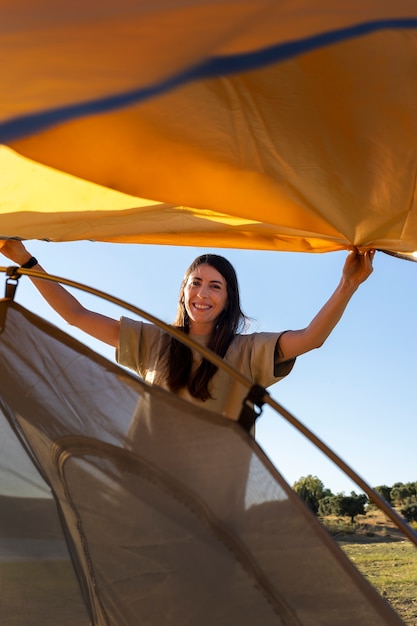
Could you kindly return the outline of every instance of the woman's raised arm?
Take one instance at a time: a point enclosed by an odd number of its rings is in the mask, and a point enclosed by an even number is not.
[[[351,298],[361,283],[369,277],[373,270],[372,264],[375,251],[370,250],[362,254],[355,249],[350,251],[345,262],[340,282],[333,294],[305,329],[289,331],[282,335],[280,342],[280,349],[284,359],[290,359],[298,356],[322,345],[340,320]]]
[[[78,328],[99,340],[117,348],[119,337],[119,321],[113,319],[83,307],[77,299],[70,294],[67,290],[57,283],[40,279],[31,278],[33,283],[47,302],[67,323]],[[31,256],[21,241],[13,240],[0,240],[0,252],[15,264],[22,265],[28,262]],[[35,264],[32,269],[41,272],[45,272],[41,265]]]

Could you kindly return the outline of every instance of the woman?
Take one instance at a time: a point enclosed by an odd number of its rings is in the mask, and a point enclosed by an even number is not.
[[[290,373],[296,357],[322,345],[340,319],[350,299],[360,284],[372,274],[373,249],[362,254],[355,249],[348,254],[339,284],[333,294],[306,328],[278,333],[239,334],[244,328],[246,319],[241,310],[238,285],[235,271],[229,262],[221,256],[209,254],[198,257],[186,271],[180,290],[177,314],[174,324],[197,341],[209,347],[256,384],[266,388]],[[58,284],[38,279],[31,279],[38,290],[57,313],[69,323],[98,339],[115,347],[118,362],[134,370],[148,382],[156,383],[195,403],[235,420],[239,417],[247,389],[185,346],[153,325],[127,319],[115,320],[84,308],[71,294]],[[45,271],[18,240],[0,241],[0,251],[14,263],[41,272]]]

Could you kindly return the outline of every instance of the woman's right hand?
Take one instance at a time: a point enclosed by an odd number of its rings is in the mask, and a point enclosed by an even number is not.
[[[14,263],[18,265],[21,265],[27,262],[31,257],[30,253],[26,249],[24,245],[21,241],[13,239],[8,239],[6,240],[0,240],[0,252]]]

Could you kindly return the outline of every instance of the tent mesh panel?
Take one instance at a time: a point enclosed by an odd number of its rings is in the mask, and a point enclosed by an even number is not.
[[[377,626],[403,623],[359,573],[254,442],[236,423],[197,408],[156,387],[151,387],[16,304],[2,300],[0,312],[6,320],[0,338],[0,446],[0,547],[1,625],[120,626],[228,626],[232,624],[272,626]]]

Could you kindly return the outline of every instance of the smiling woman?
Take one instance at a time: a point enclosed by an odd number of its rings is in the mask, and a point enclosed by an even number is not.
[[[222,256],[211,254],[205,254],[196,258],[186,271],[180,290],[176,319],[174,325],[179,327],[212,350],[221,357],[225,356],[235,337],[245,328],[246,319],[241,309],[238,282],[234,267]],[[213,364],[205,360],[200,360],[178,341],[171,340],[168,361],[166,365],[168,386],[173,391],[179,392],[182,388],[187,388],[191,396],[204,401],[216,398],[208,387],[217,369]]]
[[[340,319],[351,297],[358,287],[372,273],[373,249],[361,254],[354,248],[347,256],[339,284],[333,294],[305,329],[245,334],[246,318],[241,309],[238,282],[234,268],[225,257],[209,253],[198,257],[187,270],[180,288],[177,313],[173,326],[216,353],[256,385],[268,387],[285,377],[293,367],[296,357],[322,345]],[[69,323],[98,339],[116,348],[116,358],[119,363],[134,370],[147,382],[161,386],[192,402],[233,420],[238,420],[247,392],[247,388],[185,345],[153,324],[136,321],[123,317],[119,321],[85,308],[68,291],[58,284],[33,278],[33,283],[51,306]],[[45,271],[19,240],[0,241],[0,248],[3,254],[17,264],[29,266],[39,272]]]

